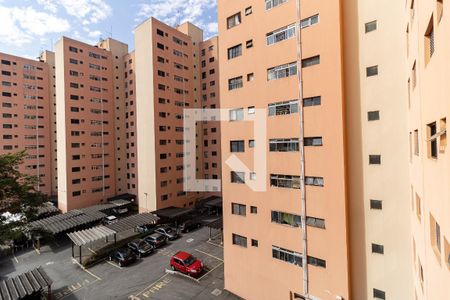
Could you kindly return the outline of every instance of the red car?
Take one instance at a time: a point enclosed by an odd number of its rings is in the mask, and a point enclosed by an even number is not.
[[[203,263],[192,255],[186,252],[180,251],[173,256],[170,261],[170,265],[172,270],[181,272],[190,276],[197,277],[199,276],[203,269]]]

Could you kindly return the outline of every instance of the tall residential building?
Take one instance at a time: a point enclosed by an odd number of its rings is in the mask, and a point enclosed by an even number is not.
[[[450,12],[448,2],[440,0],[434,1],[415,1],[407,0],[404,9],[403,27],[405,38],[406,51],[403,51],[403,58],[407,63],[406,67],[407,77],[400,83],[408,93],[407,104],[407,115],[409,120],[410,160],[410,209],[412,233],[409,240],[413,247],[411,262],[414,272],[414,286],[416,299],[450,299],[450,225],[450,191],[449,187],[450,171],[450,158],[447,146],[447,119],[450,115],[448,73],[450,46]]]
[[[203,198],[208,194],[196,192],[185,192],[183,185],[184,181],[183,174],[184,142],[183,138],[184,130],[183,109],[200,108],[209,101],[203,101],[201,96],[204,91],[218,94],[213,88],[201,90],[201,82],[206,82],[210,75],[200,79],[204,70],[200,65],[202,45],[206,43],[212,47],[208,58],[217,56],[211,53],[217,53],[216,39],[203,43],[203,31],[189,22],[174,28],[152,18],[137,26],[135,33],[135,50],[128,59],[128,76],[134,73],[134,85],[128,85],[130,127],[132,122],[136,122],[132,129],[136,131],[136,140],[129,143],[136,143],[135,162],[130,162],[130,168],[135,163],[138,171],[137,179],[132,178],[130,184],[137,184],[140,211],[150,211],[171,206],[192,207],[198,199]],[[204,157],[205,149],[209,149],[209,143],[219,145],[218,138],[204,141],[203,124],[198,124],[196,139],[196,149],[197,162],[196,166],[196,178],[204,178],[203,166],[211,164],[211,168],[219,170],[214,175],[219,176],[220,155],[213,156],[213,148],[211,148],[211,162]],[[208,103],[218,103],[214,94]],[[216,78],[216,70],[209,73]],[[212,65],[215,60],[211,60],[207,65]],[[135,93],[133,105],[131,98]]]
[[[280,1],[276,0],[236,2],[220,0],[218,6],[221,107],[230,109],[230,122],[222,122],[222,162],[234,155],[243,162],[248,169],[232,169],[226,164],[222,163],[224,231],[225,289],[247,299],[350,299],[349,256],[347,201],[348,186],[346,181],[343,72],[343,50],[341,1],[301,1],[301,17],[296,14],[299,1]],[[267,140],[255,139],[252,122],[259,109],[265,109]],[[261,144],[267,158],[267,170],[264,175],[253,171],[264,161],[253,161],[253,156]],[[254,191],[243,183],[265,178],[265,192]],[[299,41],[299,24],[301,28],[301,49]],[[264,126],[254,130],[260,132],[265,130]]]
[[[345,56],[345,76],[347,167],[349,212],[351,292],[352,299],[413,299],[411,254],[412,250],[409,216],[410,207],[408,161],[407,108],[406,71],[406,60],[404,54],[406,47],[406,39],[404,21],[401,17],[404,10],[404,3],[400,1],[367,1],[351,0],[343,2]]]
[[[1,111],[0,126],[1,130],[0,143],[0,154],[10,153],[25,150],[28,154],[19,170],[26,174],[37,176],[41,180],[36,189],[46,194],[50,195],[52,191],[51,131],[50,126],[51,97],[50,92],[49,66],[42,62],[0,53],[0,78],[1,84],[0,93]]]
[[[115,131],[115,106],[114,97],[115,93],[114,70],[115,63],[112,52],[64,37],[56,45],[55,63],[56,67],[56,93],[58,186],[58,205],[62,212],[99,203],[116,194],[115,187],[116,182]]]

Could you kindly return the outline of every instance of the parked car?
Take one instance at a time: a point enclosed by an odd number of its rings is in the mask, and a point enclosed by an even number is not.
[[[193,219],[194,220],[190,220],[184,221],[184,222],[180,224],[180,228],[181,232],[185,233],[190,231],[201,227],[202,225],[202,224],[199,220]]]
[[[172,270],[180,272],[186,274],[190,276],[196,277],[200,276],[203,269],[203,263],[192,255],[188,253],[183,251],[179,251],[171,258],[170,262],[170,266]]]
[[[145,237],[144,240],[149,243],[156,248],[158,248],[166,244],[167,240],[166,236],[162,234],[155,232],[150,235]]]
[[[110,225],[115,223],[118,222],[118,218],[116,216],[112,215],[108,216],[103,219],[103,224],[106,225]]]
[[[167,225],[162,225],[164,226],[158,227],[159,228],[155,229],[155,232],[165,235],[167,238],[167,239],[171,241],[177,239],[179,236],[178,230],[174,228]]]
[[[140,233],[153,233],[155,228],[155,225],[151,224],[147,224],[145,225],[140,225],[136,226],[136,231]]]
[[[120,249],[113,251],[109,256],[109,260],[117,262],[120,267],[129,265],[134,262],[137,258],[135,254],[133,253],[131,249],[127,248],[120,248]]]
[[[155,248],[152,245],[145,241],[141,239],[136,239],[138,240],[134,240],[129,243],[128,242],[128,246],[134,253],[139,258],[146,256],[150,254],[154,251]]]
[[[118,208],[114,208],[113,207],[112,212],[117,215],[122,215],[128,213],[129,209],[128,211],[128,208],[124,207],[116,207]]]

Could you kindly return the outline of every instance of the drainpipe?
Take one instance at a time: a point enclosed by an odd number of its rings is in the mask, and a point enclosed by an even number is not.
[[[297,26],[296,24],[297,32],[297,71],[298,85],[299,107],[299,143],[300,165],[300,181],[301,203],[302,236],[303,254],[302,260],[303,272],[303,295],[309,300],[308,281],[308,274],[307,253],[308,247],[307,249],[308,242],[307,237],[306,214],[306,202],[305,179],[305,163],[304,140],[304,122],[303,99],[303,87],[302,64],[301,30],[300,0],[296,0]]]

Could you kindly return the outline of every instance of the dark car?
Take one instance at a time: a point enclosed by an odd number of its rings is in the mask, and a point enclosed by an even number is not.
[[[145,241],[149,243],[156,248],[158,248],[166,244],[167,240],[166,236],[162,234],[156,232],[144,238]]]
[[[181,223],[180,228],[181,232],[185,233],[190,231],[196,229],[200,228],[202,225],[202,223],[198,220],[188,220]]]
[[[109,256],[109,260],[117,262],[120,267],[129,265],[133,263],[137,258],[135,254],[133,253],[131,249],[127,248],[120,248],[120,249],[113,251]]]
[[[172,270],[180,272],[186,274],[190,276],[196,277],[200,276],[203,269],[203,263],[192,255],[186,252],[179,251],[171,258],[170,262],[170,266]]]
[[[151,224],[148,224],[144,225],[139,225],[136,227],[136,231],[140,233],[150,233],[154,232],[155,226],[156,225]]]
[[[136,254],[138,258],[149,255],[150,254],[154,251],[154,247],[152,245],[145,241],[141,239],[136,239],[138,240],[133,240],[132,242],[128,243],[128,247]]]
[[[165,235],[170,241],[177,239],[179,235],[178,230],[172,227],[167,225],[162,225],[164,226],[158,227],[159,228],[155,229],[155,232]]]

